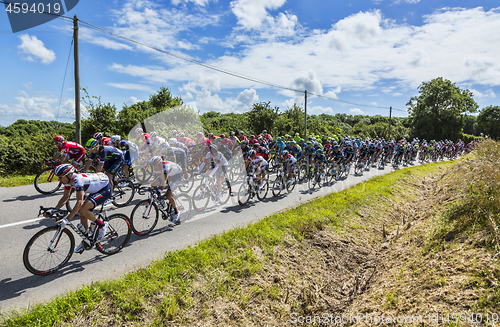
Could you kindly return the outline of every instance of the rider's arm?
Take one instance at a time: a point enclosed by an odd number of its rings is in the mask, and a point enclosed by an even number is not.
[[[65,186],[63,196],[61,198],[55,208],[58,209],[60,209],[68,200],[70,196],[71,190],[71,188],[66,189],[66,187]]]
[[[76,213],[78,213],[80,209],[83,205],[84,201],[84,193],[86,193],[82,190],[76,192],[76,197],[77,201],[74,207],[71,212],[66,219],[69,221],[70,220],[74,217]],[[69,199],[69,194],[68,197]]]

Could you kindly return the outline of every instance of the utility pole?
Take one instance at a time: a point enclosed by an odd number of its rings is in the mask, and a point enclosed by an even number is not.
[[[81,124],[80,101],[80,90],[79,67],[78,32],[78,19],[76,14],[73,19],[74,27],[74,65],[75,87],[75,110],[76,130],[76,134],[75,138],[77,143],[81,144]]]
[[[392,105],[390,108],[389,124],[389,139],[386,141],[390,141],[391,139],[391,123],[392,109]]]
[[[306,143],[307,141],[307,90],[305,90],[305,100],[304,104],[305,112],[305,118],[304,116],[305,122],[305,135],[304,139]]]

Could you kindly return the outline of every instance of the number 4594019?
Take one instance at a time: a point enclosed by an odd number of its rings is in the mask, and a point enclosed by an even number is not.
[[[40,13],[57,14],[61,12],[61,5],[58,3],[56,3],[51,6],[51,3],[46,4],[42,3],[33,3],[30,7],[28,3],[9,3],[6,8],[6,12],[15,14],[32,12],[35,13]]]

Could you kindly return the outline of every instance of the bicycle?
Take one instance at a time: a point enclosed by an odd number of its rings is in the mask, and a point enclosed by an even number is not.
[[[155,188],[149,187],[139,188],[138,193],[142,195],[149,191],[148,199],[141,201],[133,208],[130,219],[132,230],[137,236],[144,236],[149,234],[154,229],[158,222],[159,218],[159,214],[161,211],[163,220],[173,220],[174,209],[164,194],[160,196]],[[174,192],[173,195],[178,211],[178,218],[180,222],[185,222],[191,214],[191,199],[188,194]]]
[[[279,165],[278,167],[277,176],[273,183],[272,190],[273,195],[278,197],[282,190],[287,189],[288,193],[292,192],[296,184],[296,179],[293,172],[291,172],[292,176],[289,180],[283,166]]]
[[[202,180],[201,184],[196,188],[193,194],[193,206],[196,211],[203,211],[208,206],[209,200],[215,201],[218,193],[217,186],[217,182],[215,179],[211,178],[206,175]],[[226,177],[222,185],[222,193],[220,197],[220,204],[224,204],[228,201],[232,194],[231,190],[231,186],[229,181]]]
[[[51,167],[43,168],[36,176],[34,182],[34,186],[37,191],[42,194],[51,194],[55,192],[60,188],[62,184],[54,174],[55,168],[62,163],[50,160],[44,159],[44,164]]]
[[[310,173],[311,177],[308,180],[308,186],[310,191],[313,191],[315,187],[321,188],[322,186],[322,181],[325,177],[323,172],[322,174],[320,167],[318,166],[321,164],[313,164],[313,168],[312,166],[311,169]]]
[[[266,178],[265,183],[262,187],[256,184],[255,179],[254,171],[253,170],[247,174],[246,182],[242,183],[238,192],[238,203],[242,206],[246,205],[255,194],[260,201],[264,200],[264,199],[267,194],[269,186]]]
[[[100,217],[103,221],[108,222],[108,227],[105,235],[100,241],[96,242],[98,231],[97,225],[93,222],[90,225],[90,235],[83,234],[78,228],[69,221],[67,225],[63,228],[59,225],[50,226],[36,233],[28,242],[23,253],[23,261],[24,265],[28,271],[36,275],[48,275],[57,271],[63,267],[70,259],[73,254],[75,243],[75,237],[67,227],[71,228],[77,235],[83,239],[84,245],[84,249],[88,250],[95,246],[98,251],[107,255],[111,255],[120,251],[129,241],[131,234],[131,229],[127,215],[119,214],[107,215],[106,211],[103,213],[101,205]],[[53,208],[45,208],[40,205],[39,216],[43,213],[49,213],[51,218],[57,221],[67,217],[71,211],[61,210],[52,213]]]

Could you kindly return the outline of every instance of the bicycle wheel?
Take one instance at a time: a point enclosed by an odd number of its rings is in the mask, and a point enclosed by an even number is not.
[[[52,226],[44,229],[35,234],[28,242],[24,250],[23,257],[23,262],[27,270],[36,275],[48,275],[58,270],[66,264],[72,256],[75,244],[75,240],[73,234],[67,229],[63,229],[58,239],[55,238],[59,230],[59,226]]]
[[[313,175],[308,180],[308,186],[310,191],[313,191],[316,187],[320,187],[319,186],[317,182],[318,178],[317,177],[317,173],[315,172],[313,172]]]
[[[362,172],[362,168],[363,168],[361,164],[362,163],[357,163],[355,166],[355,171],[354,169],[355,175],[361,174],[360,173]]]
[[[246,182],[241,185],[239,190],[238,193],[238,203],[242,206],[246,205],[249,201],[251,196],[251,192],[250,185]]]
[[[36,176],[34,182],[34,186],[37,191],[42,194],[51,194],[57,191],[61,187],[62,183],[58,179],[53,173],[54,168],[48,167],[41,170]]]
[[[201,211],[205,209],[208,205],[211,195],[211,193],[205,184],[200,184],[195,190],[193,194],[193,206],[196,211]]]
[[[325,177],[325,181],[330,185],[334,185],[332,184],[338,179],[337,176],[335,169],[332,167],[330,167],[326,173]]]
[[[268,180],[266,179],[264,184],[261,188],[260,185],[257,193],[257,197],[260,201],[264,200],[268,192],[269,187]]]
[[[131,236],[131,228],[128,217],[123,214],[114,214],[109,216],[104,220],[108,222],[108,227],[106,233],[103,238],[100,242],[96,244],[96,249],[100,252],[107,255],[111,255],[116,253],[120,251],[128,242]]]
[[[139,236],[143,236],[148,234],[154,229],[158,222],[159,216],[159,211],[156,203],[154,201],[151,205],[151,200],[147,199],[138,203],[133,209],[131,213],[130,220],[132,230],[135,234]]]
[[[190,217],[191,213],[191,198],[186,194],[179,194],[175,199],[176,206],[179,212],[178,213],[178,217],[181,222],[184,222]]]
[[[292,192],[294,188],[296,183],[296,179],[295,176],[290,177],[292,178],[287,179],[286,184],[286,188],[289,193],[291,193]]]
[[[274,196],[279,196],[279,195],[283,189],[283,180],[281,175],[274,180],[272,188],[272,192]]]
[[[143,167],[138,167],[136,171],[136,175],[137,181],[141,184],[146,184],[151,178],[153,173],[152,170],[151,166],[147,165],[149,166]]]
[[[134,185],[132,181],[126,179],[122,179],[115,182],[114,184],[112,202],[116,207],[123,207],[127,205],[131,202],[133,198],[135,193],[135,189]]]
[[[220,203],[222,204],[226,204],[231,196],[232,194],[230,181],[226,180],[222,182],[222,193],[220,197]]]
[[[195,177],[191,176],[187,180],[183,178],[181,182],[178,186],[179,190],[184,193],[187,193],[193,188],[194,184],[194,178]]]
[[[307,170],[307,166],[305,165],[301,165],[298,170],[298,177],[297,177],[299,182],[302,182],[306,180],[308,175]]]

